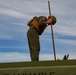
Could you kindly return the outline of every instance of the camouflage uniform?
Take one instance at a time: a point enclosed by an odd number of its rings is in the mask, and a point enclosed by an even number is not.
[[[39,61],[39,56],[40,48],[39,35],[41,35],[43,31],[40,33],[39,32],[34,26],[30,26],[28,31],[27,34],[28,41],[30,52],[30,56],[32,61]],[[40,30],[44,30],[45,29],[47,25],[46,22],[47,18],[43,16],[41,16],[37,18],[38,23],[39,27]]]

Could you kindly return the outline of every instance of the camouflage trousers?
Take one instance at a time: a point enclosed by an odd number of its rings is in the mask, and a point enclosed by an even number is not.
[[[28,31],[27,34],[28,42],[30,53],[31,61],[39,61],[39,55],[40,49],[39,36],[38,31],[32,26],[31,26]]]

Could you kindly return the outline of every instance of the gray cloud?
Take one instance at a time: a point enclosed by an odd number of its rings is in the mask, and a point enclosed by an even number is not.
[[[0,62],[16,62],[27,61],[31,61],[29,54],[22,53],[12,52],[8,52],[6,53],[0,53],[0,60],[1,58]],[[39,60],[54,60],[54,55],[52,54],[40,54],[39,58],[41,59]],[[58,59],[62,60],[64,55],[65,54],[57,54],[57,59]],[[72,54],[71,55],[69,58],[70,59],[75,59],[76,55]]]

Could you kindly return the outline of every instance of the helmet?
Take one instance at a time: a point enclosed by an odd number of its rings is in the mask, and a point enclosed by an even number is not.
[[[52,25],[54,25],[57,21],[56,17],[54,16],[50,16],[47,18],[52,18]]]

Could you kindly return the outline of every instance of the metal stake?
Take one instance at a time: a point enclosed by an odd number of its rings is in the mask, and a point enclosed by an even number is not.
[[[56,61],[56,52],[54,40],[54,35],[53,30],[53,26],[51,24],[51,28],[52,38],[53,47],[54,53],[54,58]],[[48,4],[49,12],[49,16],[51,16],[51,11],[50,4],[50,0],[48,0]]]

